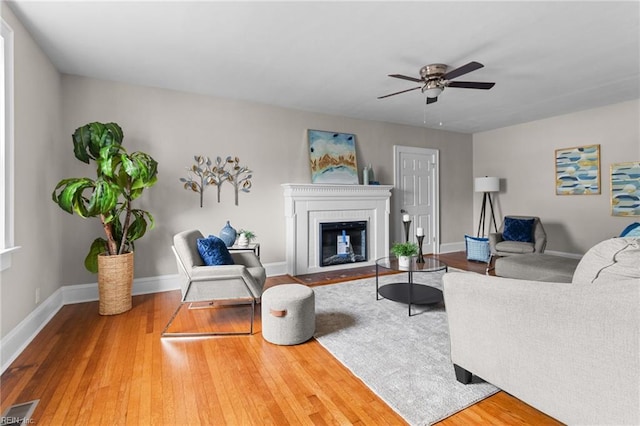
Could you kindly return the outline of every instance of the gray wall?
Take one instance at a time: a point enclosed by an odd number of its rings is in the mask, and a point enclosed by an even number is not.
[[[377,179],[386,184],[393,184],[393,144],[441,149],[441,211],[455,213],[442,215],[442,243],[460,241],[460,227],[471,227],[472,217],[470,211],[472,200],[470,187],[472,152],[471,135],[378,122],[365,121],[173,91],[143,87],[65,75],[63,80],[63,133],[69,135],[80,125],[92,121],[116,121],[123,127],[126,146],[133,150],[142,150],[152,155],[160,164],[159,182],[140,201],[139,205],[153,213],[158,226],[136,244],[136,277],[144,277],[176,273],[170,248],[172,235],[181,230],[197,227],[204,232],[217,234],[228,219],[235,228],[249,228],[259,236],[263,263],[283,262],[285,258],[285,228],[282,183],[310,183],[306,133],[308,128],[357,134],[357,158],[360,166],[371,162]],[[191,165],[195,154],[211,156],[238,156],[243,164],[253,169],[253,186],[249,194],[240,193],[239,206],[234,206],[232,186],[226,183],[222,186],[221,203],[217,203],[215,186],[205,190],[205,206],[200,209],[198,195],[182,188],[179,178],[187,175],[185,168]],[[71,217],[63,222],[66,230],[82,228],[82,232],[74,232],[63,258],[64,284],[91,283],[96,278],[84,272],[81,261],[86,247],[100,230],[97,224],[93,224],[94,233],[76,218]],[[71,166],[76,173],[90,173],[91,169],[79,163]],[[71,156],[71,140],[67,137],[59,144]],[[66,177],[71,170],[65,170],[58,178]]]
[[[611,217],[610,190],[610,167],[612,163],[640,160],[640,101],[637,100],[476,134],[473,137],[474,156],[473,161],[474,176],[497,176],[501,178],[501,192],[497,196],[498,222],[506,214],[536,215],[540,217],[548,234],[548,250],[578,254],[582,254],[597,242],[620,234],[623,228],[639,218]],[[587,145],[600,144],[601,160],[601,195],[555,196],[555,149]],[[474,221],[477,227],[481,205],[480,194],[475,194]]]
[[[15,160],[15,244],[23,247],[12,255],[12,267],[0,273],[1,332],[3,336],[12,329],[35,308],[35,290],[40,287],[41,300],[51,295],[63,282],[62,275],[65,236],[62,226],[63,212],[50,201],[50,195],[56,180],[63,170],[66,154],[57,147],[62,135],[61,95],[62,91],[60,75],[7,6],[2,6],[2,17],[14,29]]]
[[[74,159],[70,134],[79,126],[91,121],[117,121],[124,129],[126,146],[131,150],[142,150],[154,156],[160,163],[159,183],[139,200],[138,206],[153,212],[158,226],[136,245],[136,278],[177,273],[170,249],[171,237],[175,232],[192,227],[207,233],[217,233],[228,219],[235,227],[255,230],[262,245],[262,258],[265,263],[285,261],[283,196],[280,183],[302,183],[310,181],[306,136],[308,128],[353,133],[357,135],[357,156],[360,165],[372,163],[378,180],[385,184],[393,181],[393,144],[440,149],[441,167],[441,244],[456,243],[472,226],[472,194],[471,189],[472,139],[470,135],[386,123],[358,120],[165,90],[134,86],[60,74],[7,7],[2,7],[2,16],[15,30],[15,168],[15,241],[23,248],[14,254],[12,267],[0,273],[1,297],[0,332],[3,338],[36,308],[35,291],[39,289],[43,301],[62,286],[97,282],[95,277],[84,270],[83,260],[91,241],[103,231],[96,219],[85,220],[65,213],[51,201],[51,191],[60,179],[73,176],[92,176],[94,166],[87,166]],[[199,207],[197,194],[183,190],[178,178],[185,176],[195,154],[214,156],[237,156],[255,172],[250,194],[240,194],[239,206],[234,206],[232,188],[228,183],[223,186],[221,204],[216,203],[215,187],[206,191],[204,209]]]

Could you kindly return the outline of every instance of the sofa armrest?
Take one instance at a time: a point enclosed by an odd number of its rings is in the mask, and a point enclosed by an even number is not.
[[[235,263],[243,265],[247,267],[262,267],[260,260],[253,251],[231,251],[230,253]]]
[[[489,233],[488,237],[489,239],[490,252],[495,255],[497,252],[496,248],[496,244],[502,241],[503,240],[502,235],[501,233]]]
[[[614,424],[639,423],[640,377],[639,330],[640,308],[640,280],[623,281],[600,286],[575,285],[491,277],[478,274],[453,272],[444,275],[444,296],[450,331],[452,362],[565,423]]]

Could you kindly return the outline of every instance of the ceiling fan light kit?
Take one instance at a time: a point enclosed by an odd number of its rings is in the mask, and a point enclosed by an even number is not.
[[[381,99],[419,89],[426,95],[426,103],[429,104],[436,102],[439,96],[443,91],[445,87],[475,89],[489,90],[496,84],[492,82],[471,82],[451,81],[452,79],[476,70],[485,66],[478,62],[472,61],[460,67],[447,72],[448,65],[442,64],[432,64],[423,66],[419,72],[421,78],[416,78],[399,74],[389,74],[390,77],[411,81],[418,83],[422,83],[422,86],[412,88],[382,96],[377,99]]]

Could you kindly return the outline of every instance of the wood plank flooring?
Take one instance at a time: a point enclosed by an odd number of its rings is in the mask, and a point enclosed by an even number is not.
[[[258,309],[253,335],[199,339],[160,339],[160,334],[179,302],[179,290],[134,297],[133,309],[127,313],[111,317],[99,316],[97,302],[64,306],[0,378],[0,413],[13,404],[40,399],[33,417],[35,424],[140,425],[206,424],[253,425],[320,425],[324,424],[395,425],[407,424],[400,417],[313,339],[304,344],[295,346],[275,346],[262,339]],[[559,423],[503,392],[500,392],[443,421],[441,425],[489,424],[494,425],[555,425]],[[187,315],[177,320],[175,327],[195,330],[210,326],[212,318],[228,330],[243,330],[247,328],[248,311],[223,309],[187,311]],[[464,253],[439,256],[453,267],[484,272],[484,265],[466,261]],[[268,287],[294,281],[290,276],[268,278]]]

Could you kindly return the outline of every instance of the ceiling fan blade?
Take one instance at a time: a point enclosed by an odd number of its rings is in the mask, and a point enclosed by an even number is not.
[[[381,99],[396,95],[419,89],[421,89],[422,86],[418,86],[413,88],[397,92],[382,96],[381,96],[376,99]]]
[[[478,62],[472,61],[460,67],[446,73],[442,75],[442,79],[446,80],[450,80],[452,79],[484,67],[484,65]]]
[[[397,74],[392,74],[388,76],[390,77],[397,78],[411,81],[419,83],[420,83],[424,82],[421,79],[403,75]]]
[[[448,87],[461,88],[478,89],[482,89],[487,90],[492,88],[496,84],[493,82],[481,82],[459,81],[453,81],[448,83]]]
[[[426,103],[427,105],[430,104],[437,102],[438,98],[437,97],[433,98],[431,98],[427,97],[426,99]]]

